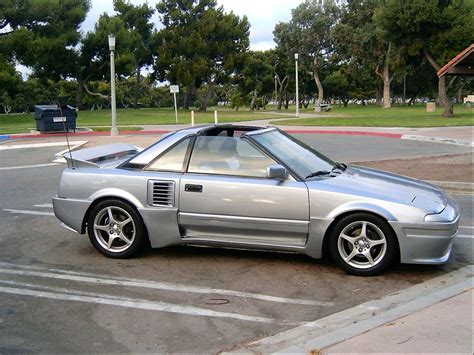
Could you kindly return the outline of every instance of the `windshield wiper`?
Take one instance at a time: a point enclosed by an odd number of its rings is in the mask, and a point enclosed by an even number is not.
[[[312,172],[314,173],[309,174],[305,179],[308,179],[313,177],[329,175],[334,172],[339,172],[339,173],[346,170],[347,166],[346,164],[342,163],[336,162],[331,171],[325,171],[327,170]]]
[[[347,165],[343,163],[336,162],[332,170],[332,171],[337,170],[345,171],[347,167]]]
[[[304,179],[307,179],[313,177],[319,176],[328,175],[332,173],[332,171],[317,171],[312,173],[305,177],[307,178]]]

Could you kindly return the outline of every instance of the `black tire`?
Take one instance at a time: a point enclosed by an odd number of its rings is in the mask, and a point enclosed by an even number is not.
[[[138,253],[146,243],[146,231],[141,217],[136,209],[126,202],[116,199],[108,199],[100,202],[92,208],[88,218],[88,232],[89,238],[92,244],[99,252],[108,257],[122,259],[131,257]],[[112,215],[112,222],[110,219],[110,212]]]
[[[332,259],[344,270],[350,274],[360,276],[369,276],[376,275],[380,273],[392,264],[397,254],[398,249],[395,235],[393,231],[386,221],[382,218],[368,213],[356,213],[346,216],[337,222],[332,230],[329,241],[329,249]]]

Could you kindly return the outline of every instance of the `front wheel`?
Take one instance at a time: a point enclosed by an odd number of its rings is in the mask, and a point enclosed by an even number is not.
[[[116,258],[127,258],[132,256],[137,253],[144,244],[145,236],[145,229],[140,216],[135,208],[120,200],[111,199],[103,201],[94,206],[89,215],[88,222],[88,232],[89,238],[92,244],[96,249],[107,257]]]
[[[329,242],[329,248],[331,256],[342,269],[353,275],[364,276],[376,275],[388,267],[393,261],[395,257],[397,248],[396,240],[393,232],[384,219],[367,213],[356,213],[342,218],[336,225],[332,231]]]

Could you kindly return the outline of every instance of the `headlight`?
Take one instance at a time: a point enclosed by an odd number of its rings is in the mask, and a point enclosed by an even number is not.
[[[458,217],[459,213],[456,206],[454,206],[449,203],[448,204],[444,209],[444,210],[437,214],[429,214],[425,216],[424,220],[428,223],[447,223],[455,221]]]

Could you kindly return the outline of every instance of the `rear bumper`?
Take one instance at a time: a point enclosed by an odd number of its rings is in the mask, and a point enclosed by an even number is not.
[[[398,237],[400,249],[400,260],[402,263],[415,264],[445,264],[449,259],[453,242],[458,230],[459,214],[452,222],[442,223],[434,223],[412,224],[393,222],[389,222]]]
[[[61,198],[57,197],[52,197],[53,209],[55,216],[69,228],[81,234],[85,233],[82,229],[83,225],[83,221],[86,213],[92,201],[77,200]]]

